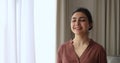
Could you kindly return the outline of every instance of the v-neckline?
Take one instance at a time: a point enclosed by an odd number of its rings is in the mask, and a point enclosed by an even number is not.
[[[79,57],[75,51],[73,43],[73,40],[71,44],[72,44],[73,53],[75,54],[75,55],[79,60],[85,55],[88,50],[91,43],[90,44],[91,40],[90,38],[89,44],[83,52],[80,57]]]

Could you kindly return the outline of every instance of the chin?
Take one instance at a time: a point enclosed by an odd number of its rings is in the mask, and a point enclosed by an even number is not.
[[[83,31],[74,31],[74,34],[81,35],[81,34],[85,34],[87,32]]]
[[[83,33],[81,32],[74,32],[74,34],[75,34],[79,35]]]

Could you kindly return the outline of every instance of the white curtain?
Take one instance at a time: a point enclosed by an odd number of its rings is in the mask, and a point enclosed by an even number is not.
[[[56,46],[56,0],[43,0],[45,1],[39,0],[0,0],[0,63],[55,63]]]
[[[34,52],[35,54],[34,45],[34,24],[33,19],[34,21],[34,14],[33,16],[34,10],[33,12],[34,8],[33,10],[34,3],[33,0],[0,0],[0,63],[35,63],[35,56]]]

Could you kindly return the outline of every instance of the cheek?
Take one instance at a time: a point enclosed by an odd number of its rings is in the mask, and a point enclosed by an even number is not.
[[[73,27],[73,23],[71,23],[70,26]]]
[[[85,23],[81,24],[84,28],[89,28],[89,24],[88,23]]]
[[[71,30],[73,30],[73,28],[74,24],[72,22],[70,25]]]

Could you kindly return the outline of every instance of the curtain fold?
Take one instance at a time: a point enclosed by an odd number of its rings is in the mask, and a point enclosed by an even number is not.
[[[21,26],[20,33],[21,37],[20,35],[21,39],[19,40],[21,40],[20,45],[20,57],[21,55],[20,59],[21,63],[34,63],[35,61],[35,57],[34,42],[34,14],[33,16],[34,11],[32,10],[34,10],[33,6],[34,8],[33,4],[34,6],[33,1],[34,0],[22,0],[21,5],[21,19],[20,17],[21,22],[20,20],[21,23],[20,28]]]
[[[16,23],[15,25],[16,21],[15,23],[16,19],[16,12],[15,8],[16,4],[15,0],[8,0],[7,3],[7,18],[6,25],[5,38],[5,63],[16,63],[17,60],[15,59],[17,59],[16,54],[16,29],[15,31]]]
[[[119,14],[120,16],[119,11],[120,11],[119,8],[120,4],[119,6],[119,0],[106,0],[106,11],[105,9],[106,15],[106,47],[108,55],[120,55],[119,53],[120,51],[120,44],[119,41],[120,43],[119,37],[120,39],[120,33],[119,26],[120,28],[119,19],[120,18]]]
[[[96,34],[97,35],[92,35],[93,40],[94,39],[104,47],[105,47],[106,51],[107,51],[107,55],[114,56],[119,56],[120,54],[120,42],[119,44],[120,40],[120,21],[119,23],[120,19],[120,1],[118,0],[99,0],[95,1],[96,4],[94,5],[96,5],[94,10],[96,11],[93,16],[95,18],[94,22],[95,24],[93,25],[97,26],[93,28],[95,28],[93,32],[91,32]],[[97,38],[94,38],[95,37]]]
[[[4,60],[5,56],[4,57],[5,53],[4,52],[6,51],[4,50],[5,46],[4,48],[5,42],[4,44],[5,41],[4,36],[5,38],[5,34],[4,30],[5,32],[5,27],[6,23],[4,23],[8,20],[6,19],[7,13],[6,14],[7,10],[6,0],[2,1],[0,0],[0,8],[2,8],[0,13],[2,16],[0,18],[0,30],[1,28],[0,33],[0,51],[1,49],[0,54],[0,63],[4,63],[6,61]]]

